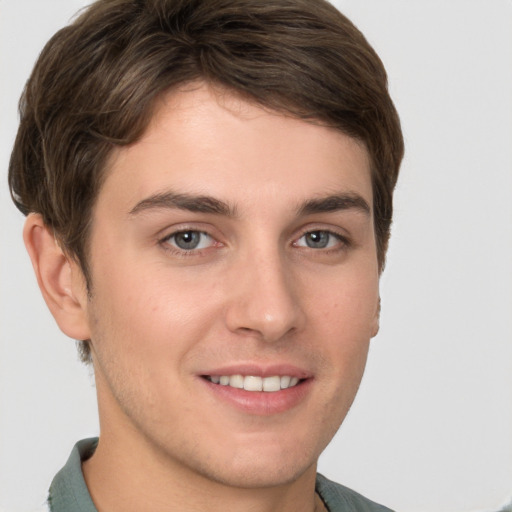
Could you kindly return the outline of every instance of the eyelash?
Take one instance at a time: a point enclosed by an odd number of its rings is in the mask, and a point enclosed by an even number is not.
[[[165,250],[172,253],[174,255],[186,257],[200,255],[205,251],[216,245],[222,246],[221,242],[217,242],[213,236],[206,232],[198,229],[181,229],[167,235],[158,241],[159,245]],[[172,240],[177,238],[177,236],[186,234],[189,233],[203,235],[208,237],[213,241],[210,247],[186,249],[172,245]]]
[[[350,240],[346,237],[335,231],[327,229],[310,229],[302,234],[299,238],[294,241],[293,245],[297,247],[303,247],[316,251],[321,251],[323,254],[328,253],[335,252],[347,249],[351,245]],[[307,247],[302,245],[298,245],[298,241],[307,236],[316,233],[320,233],[326,235],[330,238],[334,238],[338,243],[333,247],[323,247],[319,248]],[[330,243],[331,239],[327,242]]]
[[[217,241],[214,237],[205,231],[198,229],[187,229],[185,228],[171,233],[158,240],[159,245],[165,250],[172,253],[174,255],[186,257],[191,256],[201,256],[204,252],[215,246],[222,247],[222,243]],[[346,237],[335,231],[327,229],[309,229],[301,234],[299,237],[294,240],[292,244],[294,247],[303,248],[307,250],[317,251],[323,254],[328,254],[345,250],[351,246],[351,241]],[[212,244],[208,247],[200,248],[184,249],[171,244],[171,241],[181,234],[186,234],[188,233],[198,234],[208,237],[212,240]],[[321,233],[334,238],[339,242],[333,247],[327,247],[315,248],[304,245],[299,245],[298,241],[305,237],[315,233]],[[332,241],[329,239],[329,243]]]

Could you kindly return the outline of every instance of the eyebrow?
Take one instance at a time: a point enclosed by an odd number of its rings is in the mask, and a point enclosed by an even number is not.
[[[129,215],[135,215],[145,211],[156,209],[180,209],[193,212],[213,214],[231,217],[237,217],[237,208],[221,200],[207,195],[195,195],[169,191],[152,195],[138,202],[130,211]],[[367,215],[371,213],[368,203],[360,195],[353,193],[341,193],[308,200],[301,204],[297,209],[299,216],[355,209]]]
[[[341,193],[315,199],[308,200],[299,207],[299,215],[309,215],[317,213],[323,213],[347,210],[357,210],[369,216],[372,213],[370,207],[366,200],[358,194],[354,193]]]
[[[130,211],[130,215],[134,215],[148,210],[157,209],[178,209],[187,210],[193,212],[214,214],[232,217],[237,216],[236,208],[219,199],[204,195],[194,195],[183,193],[177,193],[169,191],[152,195],[138,202]]]

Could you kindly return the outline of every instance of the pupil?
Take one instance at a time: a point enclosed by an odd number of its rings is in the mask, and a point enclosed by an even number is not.
[[[198,246],[200,238],[200,233],[193,231],[188,231],[180,233],[175,235],[175,241],[177,246],[182,249],[188,250],[196,248]]]
[[[329,234],[323,231],[314,231],[316,232],[311,232],[307,234],[306,238],[306,242],[309,248],[324,248],[327,246],[329,239]]]

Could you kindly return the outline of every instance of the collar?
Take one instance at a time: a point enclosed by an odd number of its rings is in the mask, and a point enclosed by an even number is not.
[[[91,438],[80,441],[75,445],[65,466],[57,473],[52,482],[49,491],[48,503],[51,512],[98,512],[93,503],[85,482],[81,465],[83,461],[91,457],[95,450],[98,443],[98,438]]]

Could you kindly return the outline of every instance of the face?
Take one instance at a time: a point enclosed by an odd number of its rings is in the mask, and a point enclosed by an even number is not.
[[[372,191],[367,151],[354,140],[334,130],[264,110],[230,95],[201,86],[172,93],[163,99],[144,137],[132,146],[115,151],[94,210],[90,251],[92,293],[86,306],[99,399],[102,436],[120,444],[129,442],[135,452],[152,451],[165,466],[233,486],[255,487],[285,483],[315,469],[316,460],[342,422],[352,402],[362,376],[370,339],[378,329],[378,270],[372,213]]]

